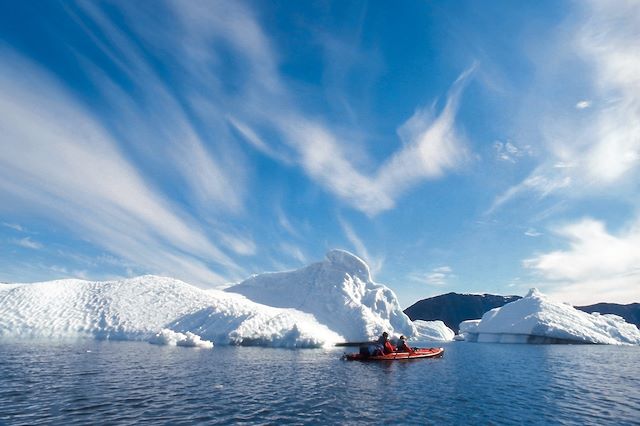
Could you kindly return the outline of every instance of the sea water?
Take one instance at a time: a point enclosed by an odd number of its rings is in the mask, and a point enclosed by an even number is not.
[[[87,341],[57,344],[22,341],[0,343],[0,424],[14,425],[61,424],[457,424],[640,424],[640,347],[580,345],[530,345],[446,343],[444,358],[389,362],[353,362],[340,360],[343,349],[315,349],[297,350],[217,346],[212,350],[162,346],[131,342]]]

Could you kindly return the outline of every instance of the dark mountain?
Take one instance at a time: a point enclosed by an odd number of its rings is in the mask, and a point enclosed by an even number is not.
[[[597,304],[586,306],[576,306],[575,308],[588,313],[598,312],[602,314],[614,314],[623,318],[628,322],[634,324],[640,329],[640,303],[635,303],[624,305],[612,303],[597,303]]]
[[[518,296],[503,296],[487,294],[480,295],[472,294],[459,294],[453,292],[421,300],[403,311],[412,320],[424,320],[428,321],[441,320],[457,334],[460,322],[471,319],[480,319],[485,312],[522,298]],[[588,313],[598,312],[602,314],[615,314],[640,328],[640,303],[634,303],[626,305],[611,303],[599,303],[594,305],[584,306],[576,306],[575,308]]]
[[[460,322],[471,319],[480,319],[484,313],[494,308],[502,306],[521,298],[520,296],[503,296],[487,294],[478,295],[474,294],[460,294],[453,292],[421,300],[404,310],[404,313],[412,320],[424,320],[428,321],[441,320],[450,328],[457,333]]]

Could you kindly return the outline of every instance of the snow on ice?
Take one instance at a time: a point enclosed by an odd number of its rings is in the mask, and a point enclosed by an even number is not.
[[[635,325],[627,323],[623,318],[613,315],[589,314],[578,310],[569,305],[552,300],[536,289],[531,289],[526,297],[485,313],[481,320],[464,321],[460,325],[460,334],[465,340],[475,342],[523,343],[584,343],[607,344],[640,344],[640,331]]]
[[[367,264],[348,252],[335,250],[328,253],[325,260],[295,271],[256,275],[226,291],[201,289],[175,279],[153,276],[145,276],[117,281],[95,282],[72,279],[30,284],[0,284],[0,337],[70,338],[89,337],[100,339],[154,341],[154,343],[199,346],[214,342],[218,344],[253,345],[288,347],[319,347],[350,339],[364,340],[372,339],[385,330],[394,335],[419,336],[417,329],[403,313],[393,292],[385,286],[373,282]]]
[[[415,320],[413,323],[416,328],[417,332],[413,339],[420,342],[425,341],[451,341],[455,338],[455,332],[446,326],[443,321],[431,321]]]
[[[201,339],[201,337],[191,332],[180,333],[167,329],[163,329],[148,341],[153,344],[174,346],[195,347],[210,349],[214,346],[213,342]]]
[[[359,340],[374,338],[384,331],[411,336],[416,335],[416,330],[410,319],[403,313],[394,293],[388,287],[373,282],[368,265],[357,257],[343,250],[332,250],[326,256],[325,260],[294,271],[259,274],[227,289],[228,292],[238,293],[257,303],[270,306],[293,309],[310,314],[348,340]]]

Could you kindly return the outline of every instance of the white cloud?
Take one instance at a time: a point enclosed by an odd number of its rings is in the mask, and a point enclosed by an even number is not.
[[[298,161],[307,174],[326,189],[338,196],[355,208],[371,215],[393,208],[396,200],[405,192],[422,181],[441,177],[446,172],[460,167],[468,158],[467,151],[454,125],[454,120],[462,90],[472,70],[472,68],[461,75],[454,85],[443,109],[437,117],[431,108],[420,109],[399,128],[398,132],[405,145],[381,165],[374,175],[366,174],[350,161],[347,154],[342,147],[343,143],[328,127],[295,113],[281,115],[275,122],[276,127],[283,133],[287,142],[298,154]]]
[[[544,234],[542,234],[542,233],[533,228],[528,228],[525,232],[524,234],[527,236],[532,237],[538,237]]]
[[[536,122],[541,129],[547,157],[524,181],[511,187],[496,198],[488,214],[525,193],[534,193],[540,198],[553,194],[559,197],[565,205],[573,200],[589,200],[595,195],[615,197],[628,205],[637,205],[640,164],[640,3],[620,1],[604,2],[592,1],[575,4],[584,12],[570,44],[558,42],[559,56],[585,62],[580,70],[591,85],[590,97],[577,103],[578,112],[568,113],[564,102],[559,106],[542,111],[541,116],[531,116],[529,107],[527,120]],[[568,249],[540,253],[525,261],[524,265],[535,272],[540,279],[539,285],[555,296],[575,304],[588,304],[602,301],[626,303],[640,301],[640,218],[636,217],[634,226],[614,233],[607,230],[603,222],[587,219],[561,227],[556,233],[568,243]],[[558,87],[535,86],[536,94],[549,93],[551,101]],[[541,70],[545,84],[553,80],[545,70]],[[567,63],[559,61],[562,67]]]
[[[219,237],[222,243],[227,247],[237,254],[245,256],[251,256],[256,254],[257,248],[254,242],[251,238],[234,233],[220,233]]]
[[[189,27],[189,43],[192,48],[202,51],[217,37],[224,39],[237,53],[247,68],[243,72],[253,77],[244,82],[244,89],[238,98],[242,100],[242,105],[233,105],[235,112],[227,114],[228,121],[251,146],[266,155],[288,165],[293,162],[299,165],[312,180],[356,209],[371,215],[393,208],[397,199],[409,189],[425,180],[436,179],[461,166],[467,159],[466,147],[454,124],[461,93],[474,67],[463,73],[453,85],[443,109],[439,114],[432,108],[420,108],[397,130],[404,145],[370,174],[371,167],[361,167],[346,148],[350,132],[338,132],[318,119],[307,116],[298,105],[295,94],[287,90],[287,85],[277,70],[277,55],[250,12],[237,3],[226,4],[224,10],[235,19],[220,21],[222,14],[213,7],[187,7],[181,2],[178,12]],[[268,141],[260,136],[262,132],[281,136]],[[274,148],[276,144],[283,144],[286,148]],[[220,22],[218,30],[211,22]]]
[[[24,232],[25,230],[22,226],[18,224],[6,223],[3,222],[2,225],[6,227],[14,230],[20,232]]]
[[[277,205],[275,209],[279,225],[291,235],[299,238],[300,234],[297,229],[293,226],[291,222],[283,210],[281,206]]]
[[[66,228],[117,255],[153,270],[204,283],[225,282],[223,278],[205,264],[214,261],[224,269],[235,271],[239,270],[233,261],[208,239],[192,218],[169,202],[142,178],[135,168],[120,152],[115,141],[104,130],[53,78],[18,56],[4,50],[1,61],[7,65],[0,74],[0,126],[3,130],[0,140],[3,155],[0,159],[0,195],[4,201],[2,209],[27,208]]]
[[[38,250],[43,248],[43,244],[33,240],[29,237],[24,237],[26,238],[19,239],[15,239],[11,240],[11,242],[17,245],[22,247],[31,249]]]
[[[298,105],[295,95],[279,72],[278,55],[250,10],[240,2],[216,3],[196,2],[168,2],[177,21],[170,34],[152,20],[134,3],[123,3],[124,19],[130,20],[133,31],[146,43],[152,46],[160,45],[163,54],[171,51],[188,77],[181,90],[188,94],[181,100],[189,104],[202,123],[216,122],[220,117],[254,148],[286,165],[298,164],[312,180],[353,207],[371,215],[393,208],[397,199],[410,188],[425,180],[438,178],[460,166],[466,160],[466,149],[455,127],[454,119],[461,92],[471,70],[463,73],[453,87],[443,110],[438,115],[430,108],[419,109],[399,130],[404,145],[374,173],[366,173],[344,148],[349,131],[339,133],[316,118],[310,119]],[[102,50],[143,89],[143,93],[160,106],[151,110],[158,116],[153,125],[166,134],[165,139],[181,141],[176,145],[166,144],[174,163],[202,205],[210,198],[232,211],[240,210],[242,194],[237,173],[242,167],[223,167],[228,161],[210,156],[167,87],[153,71],[137,44],[130,41],[106,16],[99,7],[89,4],[82,8],[98,25],[109,41],[105,43],[87,27],[87,32]],[[219,70],[225,62],[218,57],[220,45],[232,51],[238,67],[234,71],[238,92],[226,97]],[[210,131],[230,139],[224,127],[214,126]],[[261,132],[278,137],[267,141],[261,136]],[[146,25],[134,25],[137,18],[143,19]],[[241,159],[231,156],[231,163],[240,163]],[[103,91],[111,94],[111,86]]]
[[[542,142],[546,152],[545,161],[521,183],[513,186],[497,197],[489,213],[521,193],[532,191],[544,197],[553,193],[573,197],[586,197],[625,185],[630,187],[623,196],[635,199],[639,180],[640,158],[640,3],[620,1],[603,2],[591,1],[576,4],[584,17],[574,29],[573,37],[568,44],[560,39],[557,44],[558,51],[548,51],[548,55],[583,61],[585,66],[580,69],[591,86],[593,99],[582,100],[576,104],[579,113],[567,114],[565,102],[553,103],[558,91],[554,84],[563,84],[550,77],[558,70],[548,71],[551,67],[546,64],[540,69],[542,85],[534,87],[536,100],[547,94],[549,106],[537,115],[534,106],[527,107],[526,122],[535,122],[542,133]],[[566,78],[572,77],[562,74]]]
[[[301,264],[305,264],[309,263],[307,257],[299,246],[285,242],[279,244],[281,252],[296,260]]]
[[[344,219],[340,219],[341,226],[348,240],[353,246],[357,255],[366,261],[369,266],[371,271],[374,275],[381,271],[384,264],[384,257],[374,256],[370,255],[369,251],[360,238],[349,223],[347,223]]]
[[[523,181],[509,188],[495,199],[492,205],[484,214],[489,215],[493,213],[498,209],[515,198],[524,194],[531,192],[537,193],[539,198],[543,198],[554,192],[565,188],[569,188],[572,184],[572,176],[566,173],[566,168],[547,167],[545,164],[537,168]]]
[[[451,267],[447,266],[442,266],[434,268],[429,272],[427,273],[414,273],[410,275],[410,279],[430,286],[444,286],[448,283],[449,279],[455,276]]]
[[[180,59],[175,62],[188,69],[189,61],[184,61],[182,55],[185,46],[178,48],[177,42],[169,37],[161,38],[154,34],[175,34],[174,38],[179,40],[186,36],[178,25],[169,33],[156,27],[161,24],[150,19],[142,6],[131,3],[121,3],[123,19],[131,21],[131,33],[123,32],[96,3],[84,2],[79,5],[76,21],[85,31],[86,35],[117,69],[133,82],[134,89],[124,90],[98,66],[83,58],[85,71],[110,105],[116,116],[116,126],[126,135],[131,148],[139,150],[146,160],[167,173],[175,173],[175,178],[188,190],[184,193],[192,202],[207,211],[239,212],[243,209],[244,181],[242,161],[224,142],[229,139],[223,117],[224,107],[210,103],[204,108],[193,99],[200,99],[195,94],[206,97],[212,90],[202,80],[207,77],[199,74],[195,70],[187,69],[179,83],[184,94],[178,95],[174,87],[162,79],[140,46],[145,45],[156,53],[160,50],[173,51],[175,56],[163,59]],[[202,59],[193,65],[199,69],[203,66]],[[85,25],[84,21],[93,21],[91,26]],[[192,94],[194,98],[184,99],[188,94]],[[213,109],[215,118],[209,114]]]
[[[582,171],[590,182],[597,185],[611,185],[637,171],[640,164],[640,3],[627,1],[611,2],[592,1],[587,3],[588,20],[581,28],[577,36],[576,45],[580,54],[596,70],[592,77],[594,86],[602,98],[608,101],[608,106],[595,111],[585,130],[577,133],[585,140],[576,147],[575,155],[582,158]]]
[[[589,108],[591,106],[592,102],[588,100],[583,100],[578,102],[577,102],[575,106],[576,109],[580,110]]]
[[[547,282],[541,283],[547,287],[549,292],[575,304],[588,304],[602,301],[624,303],[637,302],[640,298],[640,221],[616,235],[609,233],[602,222],[587,218],[575,223],[567,225],[557,230],[557,234],[567,240],[570,248],[541,254],[525,261],[525,266],[535,271]]]
[[[505,142],[500,141],[496,141],[494,144],[494,149],[496,153],[496,158],[501,161],[508,161],[506,162],[516,163],[518,159],[529,156],[533,156],[533,150],[530,145],[526,145],[522,147],[518,147],[509,141]]]

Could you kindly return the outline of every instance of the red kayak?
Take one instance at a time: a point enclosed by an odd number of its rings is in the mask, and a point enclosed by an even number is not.
[[[427,358],[435,358],[442,357],[444,353],[444,348],[416,348],[411,352],[395,352],[384,355],[369,355],[357,353],[346,354],[342,357],[346,360],[373,361],[382,361],[401,360]]]

